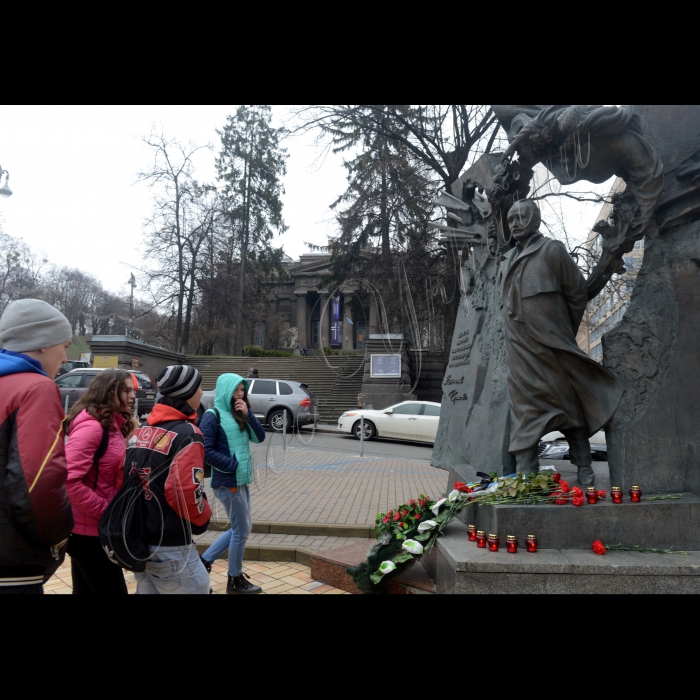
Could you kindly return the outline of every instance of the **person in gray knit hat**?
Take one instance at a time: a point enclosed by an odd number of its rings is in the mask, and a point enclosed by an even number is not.
[[[161,394],[176,399],[180,399],[186,401],[194,396],[201,384],[202,379],[199,372],[196,368],[185,365],[173,365],[165,368],[161,373],[157,381],[158,388]]]
[[[56,376],[62,364],[68,360],[64,352],[72,340],[72,328],[65,316],[47,302],[34,299],[24,299],[11,302],[0,317],[0,341],[3,345],[3,349],[12,353],[20,353],[36,360],[41,366],[42,370],[52,379]]]
[[[72,511],[65,485],[67,474],[62,423],[64,416],[58,389],[53,379],[66,359],[66,349],[71,344],[72,330],[66,318],[48,303],[34,299],[11,301],[0,318],[0,407],[0,433],[7,442],[8,448],[2,457],[4,478],[0,490],[0,543],[0,593],[43,593],[43,584],[63,562],[65,545],[73,527]]]

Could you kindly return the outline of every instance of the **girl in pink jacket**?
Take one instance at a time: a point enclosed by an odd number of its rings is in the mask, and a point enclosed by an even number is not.
[[[127,590],[122,569],[110,562],[100,543],[98,532],[99,520],[121,485],[124,459],[126,451],[126,441],[139,425],[132,412],[135,395],[132,375],[125,370],[104,370],[92,380],[85,392],[70,411],[66,419],[69,437],[66,447],[68,474],[66,486],[73,510],[74,526],[68,545],[71,567],[74,594],[126,594]],[[96,462],[96,456],[102,445],[104,453]]]

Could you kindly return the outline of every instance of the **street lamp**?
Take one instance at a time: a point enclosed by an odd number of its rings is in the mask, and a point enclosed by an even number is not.
[[[12,191],[9,187],[9,172],[2,169],[2,166],[0,166],[0,184],[5,178],[5,183],[0,189],[0,196],[6,198],[12,195]]]

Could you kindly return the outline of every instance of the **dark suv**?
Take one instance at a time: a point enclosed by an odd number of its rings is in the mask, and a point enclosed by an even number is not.
[[[98,373],[104,371],[104,368],[82,368],[73,370],[58,377],[55,381],[59,388],[62,403],[65,407],[66,398],[68,398],[68,410],[81,397],[88,385]],[[132,376],[138,405],[135,411],[139,417],[150,412],[155,402],[157,387],[151,377],[140,371],[128,370]]]

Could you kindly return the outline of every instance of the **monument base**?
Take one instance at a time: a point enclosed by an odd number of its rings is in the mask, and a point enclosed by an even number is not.
[[[435,582],[438,594],[477,594],[488,593],[541,594],[584,593],[589,594],[700,593],[700,552],[667,555],[620,551],[609,552],[600,557],[591,550],[544,548],[533,554],[521,550],[516,554],[507,553],[504,548],[497,552],[479,549],[474,542],[467,541],[467,526],[456,520],[445,529],[446,536],[440,537],[431,551],[422,557],[422,564]],[[569,506],[560,506],[561,509],[582,510]]]
[[[607,544],[624,544],[667,549],[672,547],[679,550],[700,550],[700,531],[696,525],[700,520],[700,497],[690,492],[684,492],[681,499],[634,502],[627,500],[617,505],[612,504],[610,497],[593,505],[587,503],[579,507],[568,505],[536,505],[532,506],[502,505],[473,505],[461,511],[458,517],[465,525],[475,524],[479,530],[498,534],[501,542],[505,543],[507,535],[516,535],[523,544],[528,533],[537,535],[540,547],[546,549],[590,549],[594,540],[599,539]],[[448,484],[448,492],[455,481],[466,481],[476,471],[472,468],[460,465],[451,469]],[[606,483],[598,488],[609,488]]]

